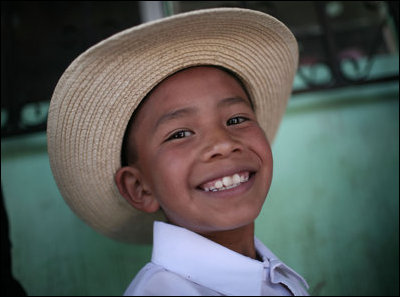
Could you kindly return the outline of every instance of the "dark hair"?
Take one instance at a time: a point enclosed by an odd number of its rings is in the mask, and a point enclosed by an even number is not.
[[[135,111],[133,113],[127,125],[123,139],[121,151],[121,167],[130,165],[128,164],[133,164],[137,162],[138,156],[135,143],[130,148],[128,140],[131,128],[134,124],[136,116],[139,111],[143,105],[143,104],[150,95],[155,88],[160,84],[158,84],[149,92],[139,104]],[[199,65],[197,66],[193,66],[186,68],[180,70],[168,76],[167,78],[180,72],[191,68],[203,66],[212,67],[222,70],[230,75],[240,84],[242,88],[245,92],[250,102],[251,107],[254,111],[254,106],[250,96],[243,82],[236,73],[228,69],[221,66],[211,65]]]
[[[136,117],[136,115],[139,111],[144,103],[151,93],[153,91],[150,91],[139,104],[138,106],[132,114],[132,115],[128,123],[124,134],[122,146],[121,151],[121,165],[122,167],[127,166],[130,164],[134,164],[137,162],[138,156],[136,148],[136,146],[133,142],[129,149],[129,136],[131,128],[134,124]]]

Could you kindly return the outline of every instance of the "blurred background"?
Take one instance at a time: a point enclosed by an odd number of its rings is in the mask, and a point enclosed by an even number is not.
[[[58,79],[73,59],[90,46],[115,33],[138,24],[181,12],[210,7],[242,7],[263,11],[276,17],[291,29],[299,42],[300,64],[293,87],[293,94],[272,149],[274,156],[274,175],[272,185],[264,207],[256,222],[256,235],[283,261],[305,277],[309,284],[311,295],[399,295],[399,88],[398,1],[96,1],[1,1],[1,99],[2,271],[2,293],[37,295],[121,295],[136,274],[151,258],[151,245],[130,245],[114,241],[95,232],[77,218],[67,206],[60,195],[50,170],[46,146],[46,124],[49,102]]]

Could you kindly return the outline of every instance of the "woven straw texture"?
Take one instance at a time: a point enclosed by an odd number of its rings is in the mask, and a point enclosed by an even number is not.
[[[105,235],[118,240],[135,243],[151,243],[153,219],[163,219],[161,214],[150,215],[138,212],[121,197],[114,183],[114,174],[120,166],[120,158],[123,136],[128,122],[134,110],[149,91],[170,74],[187,67],[198,65],[218,65],[230,69],[240,77],[252,98],[258,119],[269,140],[273,141],[290,95],[298,59],[297,43],[291,32],[279,21],[263,13],[244,9],[222,8],[195,11],[174,16],[128,29],[110,37],[87,50],[71,63],[58,82],[50,104],[48,120],[48,151],[53,174],[62,196],[74,212],[91,227]]]

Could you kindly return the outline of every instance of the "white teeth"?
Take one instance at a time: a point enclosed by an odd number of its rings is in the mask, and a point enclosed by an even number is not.
[[[240,176],[240,182],[244,182],[248,181],[249,177],[248,175],[246,176]]]
[[[223,182],[221,181],[217,181],[215,184],[215,188],[219,189],[223,187]]]
[[[249,178],[249,173],[244,173],[246,174],[238,175],[240,174],[235,174],[232,176],[228,176],[224,177],[221,179],[216,181],[214,185],[209,187],[204,188],[204,191],[208,192],[211,191],[215,192],[217,191],[230,189],[238,186],[242,183],[247,182]]]
[[[226,187],[228,187],[232,185],[233,183],[232,178],[228,176],[226,178],[225,176],[222,180],[223,185]]]
[[[240,178],[239,174],[234,174],[232,178],[233,182],[233,184],[237,184],[241,182],[241,178]]]

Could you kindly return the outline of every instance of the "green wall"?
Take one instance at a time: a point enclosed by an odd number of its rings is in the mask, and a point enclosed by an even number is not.
[[[256,234],[279,257],[308,280],[311,295],[398,295],[399,261],[399,203],[399,151],[398,82],[347,88],[338,90],[293,96],[273,146],[274,162],[274,176],[270,192],[261,214],[256,222]],[[43,133],[26,137],[19,137],[1,140],[1,178],[10,224],[14,276],[21,282],[29,295],[121,295],[139,269],[150,259],[151,245],[129,245],[113,241],[98,234],[83,223],[71,212],[60,196],[50,171],[46,148],[46,137]]]
[[[273,147],[275,160],[274,176],[269,195],[257,223],[257,235],[285,261],[303,275],[309,282],[311,295],[398,295],[399,262],[399,124],[398,83],[377,86],[361,87],[326,93],[297,96],[291,103]]]

